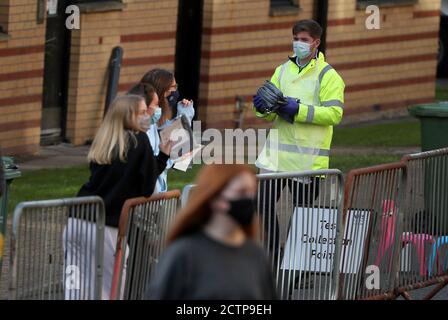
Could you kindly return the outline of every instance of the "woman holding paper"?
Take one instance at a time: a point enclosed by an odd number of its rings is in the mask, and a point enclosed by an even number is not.
[[[152,96],[152,100],[151,104],[160,105],[161,109],[161,114],[159,119],[156,117],[155,121],[147,132],[149,139],[154,150],[154,154],[157,155],[159,151],[160,137],[158,133],[158,129],[172,120],[183,115],[187,118],[191,125],[195,113],[192,100],[182,99],[184,100],[179,101],[179,93],[177,89],[177,84],[173,73],[164,69],[157,68],[149,71],[141,79],[140,84],[149,84],[155,89],[155,93]],[[165,192],[168,190],[167,179],[167,172],[173,165],[172,161],[168,159],[166,169],[158,176],[155,192]]]

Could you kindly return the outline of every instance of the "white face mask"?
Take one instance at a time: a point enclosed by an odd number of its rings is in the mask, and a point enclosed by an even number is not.
[[[308,57],[311,53],[311,45],[305,42],[299,41],[293,41],[293,48],[294,52],[299,59],[302,59]]]
[[[154,112],[154,113],[151,118],[151,124],[156,124],[160,119],[162,115],[162,109],[158,106],[157,106]]]

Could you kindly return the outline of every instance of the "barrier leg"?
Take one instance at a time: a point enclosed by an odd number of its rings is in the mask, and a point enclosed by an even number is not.
[[[441,290],[448,284],[448,278],[443,281],[443,282],[439,284],[427,295],[422,299],[424,300],[429,300],[431,299]]]

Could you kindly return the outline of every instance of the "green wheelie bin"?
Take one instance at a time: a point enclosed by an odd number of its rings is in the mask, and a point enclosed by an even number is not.
[[[430,230],[425,230],[429,233],[436,233],[433,235],[444,235],[448,234],[448,202],[445,197],[448,197],[448,157],[436,157],[425,160],[424,175],[424,195],[425,211],[436,226]],[[420,120],[421,126],[421,145],[422,151],[426,151],[448,147],[448,101],[435,103],[415,105],[408,108],[409,113]]]
[[[446,147],[448,147],[448,101],[430,104],[422,104],[409,107],[408,110],[411,115],[418,118],[421,124],[421,143],[422,151],[426,151]]]

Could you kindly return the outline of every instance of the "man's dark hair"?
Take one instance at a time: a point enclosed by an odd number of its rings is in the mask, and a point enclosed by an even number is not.
[[[310,19],[311,20],[301,20],[299,21],[293,26],[292,31],[293,35],[294,35],[300,32],[307,32],[311,35],[310,36],[316,39],[320,39],[323,31],[321,26],[315,21]]]
[[[141,96],[145,99],[145,103],[146,103],[148,107],[149,105],[152,101],[154,96],[154,93],[156,93],[155,89],[152,85],[144,83],[139,83],[132,87],[127,93],[128,94],[132,94]]]

